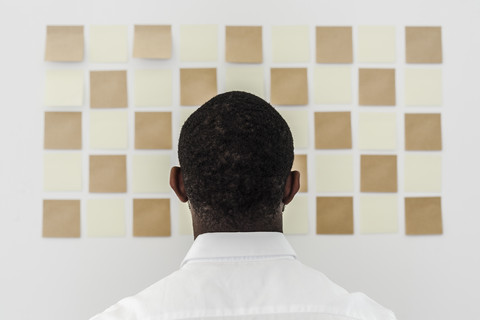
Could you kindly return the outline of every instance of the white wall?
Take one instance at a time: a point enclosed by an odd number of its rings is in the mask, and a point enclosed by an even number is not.
[[[128,237],[119,239],[45,239],[41,237],[43,115],[42,98],[43,78],[46,65],[43,61],[45,26],[49,24],[137,24],[155,23],[179,25],[195,23],[234,24],[254,24],[267,26],[283,24],[334,25],[396,25],[399,31],[406,25],[443,25],[444,61],[442,65],[444,80],[443,129],[443,204],[444,236],[406,237],[402,220],[399,234],[375,236],[318,236],[314,234],[313,204],[310,213],[311,228],[308,236],[289,236],[290,241],[303,262],[321,270],[350,291],[363,291],[379,302],[395,311],[400,320],[423,320],[474,319],[478,312],[480,256],[478,251],[480,218],[479,204],[480,156],[478,149],[480,138],[480,1],[416,0],[391,1],[381,0],[241,0],[187,0],[183,1],[139,0],[80,0],[0,0],[0,226],[0,319],[86,319],[125,296],[133,294],[176,269],[193,239],[177,234],[173,220],[173,236],[169,238],[145,239]]]

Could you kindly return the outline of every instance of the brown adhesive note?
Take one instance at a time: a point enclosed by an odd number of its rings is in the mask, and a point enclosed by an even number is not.
[[[395,69],[361,69],[359,71],[359,105],[384,106],[395,106],[396,102],[395,75]]]
[[[361,192],[397,192],[397,155],[361,155]]]
[[[405,146],[406,150],[422,150],[435,151],[442,150],[441,120],[441,114],[405,114]]]
[[[262,63],[263,59],[262,29],[262,28],[261,26],[226,26],[226,62],[243,63]]]
[[[81,112],[45,112],[44,147],[46,149],[82,149],[82,116]]]
[[[150,237],[171,236],[170,199],[133,199],[133,236],[138,237]]]
[[[43,237],[53,237],[76,238],[80,237],[80,200],[43,200]]]
[[[165,59],[171,58],[172,52],[172,42],[171,25],[135,25],[134,42],[133,57],[138,58]]]
[[[406,63],[442,63],[442,36],[441,27],[406,27],[405,31],[406,35]]]
[[[316,27],[316,63],[353,63],[352,27]]]
[[[45,61],[72,62],[83,61],[84,55],[84,26],[47,26],[45,54]]]
[[[200,68],[188,69],[180,69],[181,103],[182,106],[197,106],[202,105],[213,97],[217,95],[217,81],[216,68]]]
[[[172,116],[171,112],[135,112],[135,149],[172,149]]]
[[[353,234],[353,197],[317,197],[316,202],[316,210],[317,221],[316,228],[317,234]]]
[[[90,158],[90,170],[89,179],[90,183],[89,192],[108,193],[121,193],[126,192],[127,188],[126,177],[126,155],[92,155]]]
[[[411,235],[443,234],[442,220],[441,199],[440,197],[419,197],[417,198],[405,198],[405,212],[406,234]]]
[[[304,105],[308,104],[308,93],[307,68],[271,68],[271,103],[275,105]]]
[[[127,73],[124,69],[120,71],[90,71],[90,102],[91,108],[126,108],[128,104],[127,93]]]
[[[292,171],[299,171],[300,173],[300,187],[299,192],[308,192],[308,181],[307,160],[307,155],[303,154],[296,154],[294,157],[294,161],[292,167]]]
[[[352,149],[351,117],[350,112],[315,112],[315,149]]]

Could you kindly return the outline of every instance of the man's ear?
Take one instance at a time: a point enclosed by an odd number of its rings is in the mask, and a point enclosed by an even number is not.
[[[291,202],[296,194],[299,190],[300,186],[300,172],[296,171],[291,171],[288,176],[286,181],[283,199],[282,201],[285,205]]]
[[[187,202],[188,198],[186,194],[181,168],[176,166],[171,168],[170,177],[170,185],[173,190],[179,199],[179,200],[183,202]]]

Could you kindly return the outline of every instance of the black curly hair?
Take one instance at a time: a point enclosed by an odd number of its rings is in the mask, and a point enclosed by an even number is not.
[[[185,189],[191,205],[197,217],[205,226],[218,229],[235,230],[255,225],[268,223],[274,219],[282,200],[285,183],[293,163],[294,149],[292,135],[286,122],[270,104],[258,97],[245,92],[233,91],[218,95],[207,102],[193,113],[183,125],[180,135],[178,147],[178,155],[184,181]]]

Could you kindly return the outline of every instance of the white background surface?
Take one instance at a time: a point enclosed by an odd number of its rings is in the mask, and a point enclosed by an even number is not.
[[[191,237],[178,235],[176,218],[173,217],[173,237],[157,239],[125,238],[102,239],[86,238],[84,228],[80,239],[45,239],[41,238],[42,198],[43,117],[42,94],[46,64],[43,60],[46,24],[126,24],[132,41],[133,24],[173,24],[174,55],[178,57],[178,28],[179,24],[210,23],[219,24],[219,51],[223,46],[223,26],[227,24],[252,24],[264,26],[264,39],[271,25],[294,24],[310,24],[312,46],[314,25],[396,25],[398,39],[403,39],[404,25],[443,25],[444,62],[441,66],[444,78],[443,129],[443,190],[444,236],[408,237],[404,235],[404,222],[399,218],[400,233],[391,235],[359,235],[357,219],[354,236],[318,236],[314,234],[313,202],[310,206],[310,231],[308,236],[290,236],[289,239],[303,262],[321,270],[349,291],[362,291],[396,312],[399,320],[423,320],[474,319],[478,317],[480,255],[478,248],[480,241],[480,213],[479,209],[480,153],[478,149],[480,137],[479,79],[480,63],[480,1],[405,0],[401,1],[369,0],[308,1],[304,0],[249,0],[235,1],[219,0],[163,1],[89,0],[81,1],[47,0],[14,1],[0,0],[0,151],[0,319],[16,319],[69,320],[86,319],[125,296],[134,294],[177,268],[192,241]],[[397,43],[397,68],[404,68],[403,41]],[[177,74],[174,84],[174,106],[179,102]],[[267,63],[271,52],[263,52]]]

